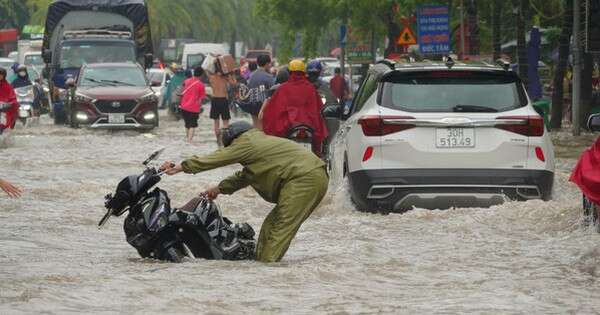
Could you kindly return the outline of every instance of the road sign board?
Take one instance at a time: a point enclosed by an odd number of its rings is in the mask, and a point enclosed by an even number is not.
[[[395,42],[399,45],[412,45],[417,44],[417,41],[415,36],[411,29],[409,27],[405,27],[400,34]]]
[[[368,63],[372,63],[374,59],[372,47],[372,41],[367,35],[354,32],[349,27],[347,34],[347,42],[346,55],[348,63],[363,64]]]
[[[450,36],[449,13],[448,6],[421,5],[417,9],[418,41],[421,53],[426,54],[447,54],[450,50]]]

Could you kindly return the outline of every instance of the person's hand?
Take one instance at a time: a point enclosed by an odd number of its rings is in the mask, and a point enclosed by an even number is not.
[[[160,170],[160,171],[164,171],[166,174],[170,175],[174,175],[178,173],[182,172],[182,168],[181,164],[177,164],[177,165],[171,161],[166,161],[161,165]]]
[[[220,193],[221,193],[219,188],[217,187],[219,186],[213,186],[211,187],[210,187],[203,193],[208,199],[213,200],[217,198]]]
[[[21,197],[21,193],[22,193],[20,189],[14,186],[8,182],[1,179],[0,180],[0,188],[9,195],[9,197],[13,198],[17,198]]]

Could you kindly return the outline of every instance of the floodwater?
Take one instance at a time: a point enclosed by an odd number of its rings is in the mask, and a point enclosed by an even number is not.
[[[535,314],[600,314],[600,235],[584,225],[578,189],[567,180],[577,156],[594,138],[590,134],[575,142],[565,132],[555,135],[558,156],[554,202],[513,202],[487,209],[456,209],[444,211],[415,210],[404,214],[379,215],[355,212],[347,194],[347,183],[334,179],[326,200],[304,225],[283,261],[275,264],[240,262],[189,260],[181,264],[163,263],[139,258],[135,250],[125,242],[121,218],[112,219],[102,231],[95,226],[103,214],[103,199],[125,175],[138,173],[146,156],[157,148],[167,147],[163,159],[179,160],[192,154],[206,153],[216,148],[208,119],[203,115],[196,144],[185,145],[182,122],[163,121],[154,133],[96,131],[53,126],[47,117],[39,125],[15,130],[11,146],[0,150],[1,175],[25,189],[23,199],[12,200],[0,195],[0,314],[111,314],[122,313],[157,314],[170,313],[247,314],[382,313],[419,314],[440,313]],[[225,214],[235,222],[247,221],[258,230],[271,205],[263,201],[249,188],[231,196],[222,196],[217,200]],[[164,179],[160,186],[169,192],[175,205],[181,205],[193,196],[238,168],[233,166],[197,175],[180,175]]]

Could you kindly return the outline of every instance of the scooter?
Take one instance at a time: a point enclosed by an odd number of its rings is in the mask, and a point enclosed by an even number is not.
[[[150,166],[165,149],[154,152],[143,164],[146,169],[139,175],[133,175],[125,178],[118,184],[115,194],[110,194],[105,197],[105,207],[107,211],[98,224],[99,228],[103,227],[111,216],[118,217],[128,212],[124,222],[124,230],[127,242],[136,249],[141,257],[180,263],[185,257],[221,260],[246,260],[255,258],[255,233],[251,226],[246,223],[240,224],[234,224],[228,219],[222,216],[220,210],[217,205],[205,196],[199,196],[193,199],[181,208],[172,208],[167,192],[159,188],[151,189],[159,183],[164,172],[159,171],[155,166]]]
[[[600,144],[600,136],[591,147],[584,151],[570,177],[570,181],[575,183],[580,189],[583,195],[583,208],[587,223],[595,225],[600,233]],[[592,114],[588,121],[588,129],[596,132],[600,132],[600,114]]]
[[[33,117],[33,113],[34,95],[33,85],[28,85],[30,86],[25,86],[20,88],[16,88],[15,91],[19,105],[18,118],[24,126],[27,122],[27,120]]]

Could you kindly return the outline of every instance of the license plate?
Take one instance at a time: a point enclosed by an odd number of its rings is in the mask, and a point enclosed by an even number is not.
[[[109,124],[121,124],[125,123],[125,115],[123,114],[109,114],[108,119]]]
[[[436,148],[475,148],[475,130],[472,128],[437,128],[436,131]]]

